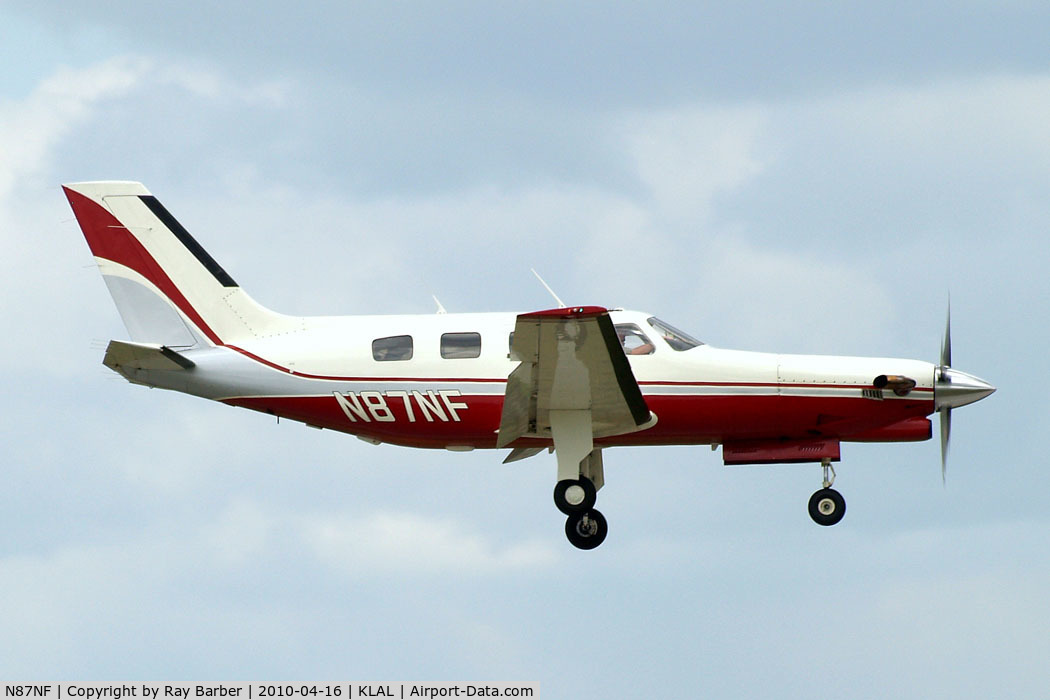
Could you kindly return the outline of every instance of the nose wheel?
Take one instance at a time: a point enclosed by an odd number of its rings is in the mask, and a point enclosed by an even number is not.
[[[830,526],[838,523],[844,516],[846,507],[844,499],[838,491],[829,488],[819,490],[812,495],[809,502],[809,513],[814,522],[823,526]]]
[[[814,522],[823,526],[829,526],[837,524],[845,516],[846,506],[845,501],[842,495],[831,487],[834,483],[835,473],[830,461],[826,458],[822,463],[824,475],[823,482],[823,488],[815,492],[810,498],[808,507],[809,513]]]

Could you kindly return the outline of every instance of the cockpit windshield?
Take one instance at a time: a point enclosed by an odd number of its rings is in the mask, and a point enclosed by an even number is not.
[[[650,317],[647,321],[670,346],[673,349],[677,351],[685,351],[703,345],[703,343],[693,338],[687,334],[654,317]]]

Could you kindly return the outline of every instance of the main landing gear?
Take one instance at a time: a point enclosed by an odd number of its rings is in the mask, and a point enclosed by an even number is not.
[[[824,459],[821,464],[823,471],[823,487],[811,496],[808,507],[811,518],[818,524],[824,526],[836,525],[845,515],[846,507],[845,500],[839,492],[831,488],[835,478],[835,472],[829,459]]]
[[[578,480],[567,479],[559,481],[554,490],[554,502],[559,511],[567,515],[565,530],[569,542],[579,549],[588,550],[598,547],[605,539],[608,533],[608,526],[605,517],[593,507],[595,503],[597,490],[592,481],[586,476],[581,475]]]

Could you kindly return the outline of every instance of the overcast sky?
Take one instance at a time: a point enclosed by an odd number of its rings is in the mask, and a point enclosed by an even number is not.
[[[330,680],[539,681],[543,697],[1038,697],[1049,687],[1050,483],[1041,439],[1050,431],[1045,364],[1050,211],[1050,9],[1038,2],[850,3],[342,3],[73,3],[0,2],[0,215],[4,387],[0,413],[0,678],[7,680]],[[992,398],[956,412],[947,487],[941,487],[938,444],[844,445],[837,484],[850,509],[838,527],[818,528],[805,511],[821,475],[817,465],[728,468],[706,447],[610,450],[600,505],[611,524],[607,543],[591,553],[571,548],[551,499],[556,463],[547,455],[504,466],[502,452],[444,453],[374,445],[193,398],[130,385],[100,365],[107,340],[127,337],[58,185],[89,179],[140,179],[258,301],[286,313],[432,313],[435,294],[450,311],[537,310],[552,301],[528,270],[534,266],[566,302],[646,309],[716,346],[773,351],[937,358],[950,292],[955,365],[1000,387]]]

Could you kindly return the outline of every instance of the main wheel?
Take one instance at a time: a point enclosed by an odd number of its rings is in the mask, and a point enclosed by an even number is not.
[[[563,480],[558,482],[554,490],[554,502],[559,511],[567,515],[571,515],[584,512],[592,509],[596,501],[596,489],[589,478],[582,476],[577,480]]]
[[[588,550],[598,547],[604,540],[608,533],[607,521],[599,511],[592,509],[581,513],[570,515],[567,519],[565,527],[566,536],[573,545],[579,549]]]
[[[843,518],[846,508],[845,500],[839,492],[830,488],[824,488],[814,493],[810,499],[808,509],[811,517],[818,525],[829,526],[836,524]]]

